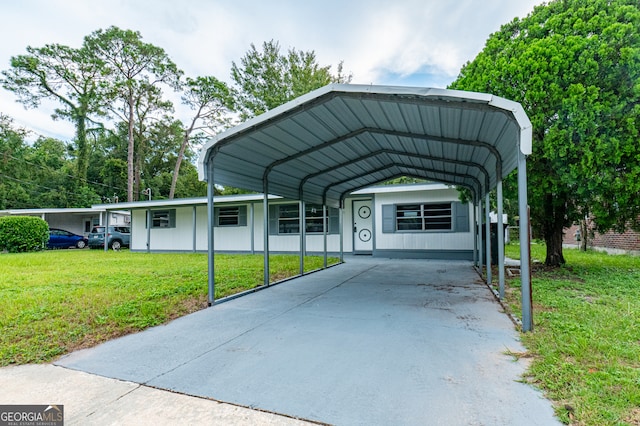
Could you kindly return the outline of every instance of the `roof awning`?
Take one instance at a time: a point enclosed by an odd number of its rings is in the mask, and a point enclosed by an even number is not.
[[[231,186],[262,192],[267,181],[268,193],[308,202],[336,206],[352,191],[400,176],[411,176],[469,188],[479,197],[489,192],[518,165],[518,155],[531,153],[531,124],[521,104],[488,94],[428,88],[354,85],[335,84],[319,89],[245,122],[209,140],[202,149],[198,164],[200,178],[226,186]]]

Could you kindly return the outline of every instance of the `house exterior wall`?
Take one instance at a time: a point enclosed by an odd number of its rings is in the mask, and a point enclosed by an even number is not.
[[[464,230],[430,231],[406,231],[384,232],[383,217],[383,206],[416,203],[425,203],[458,202],[458,191],[453,188],[446,188],[418,193],[412,192],[375,194],[375,229],[376,234],[374,255],[400,257],[428,257],[462,259],[469,260],[473,258],[474,237],[473,232],[473,208],[471,204],[458,204],[463,208],[468,211],[466,220],[467,224]]]
[[[345,200],[343,212],[343,249],[346,254],[354,251],[354,223],[353,200],[369,200],[372,204],[374,241],[372,255],[394,257],[428,257],[462,259],[471,259],[473,254],[473,213],[471,204],[461,205],[467,212],[465,230],[383,232],[383,206],[392,204],[452,202],[456,205],[458,194],[456,190],[442,185],[436,189],[423,191],[409,190],[405,192],[392,191],[354,196]],[[241,206],[246,213],[246,222],[235,226],[214,226],[214,251],[219,252],[264,252],[264,210],[262,201],[226,202],[219,199],[215,207]],[[150,211],[175,210],[175,226],[166,228],[152,228],[150,232],[150,251],[194,251],[193,210],[192,206],[152,207]],[[273,253],[283,252],[298,253],[300,249],[300,234],[279,234],[272,227],[277,221],[270,223],[269,250]],[[145,252],[147,235],[146,222],[147,209],[134,209],[132,213],[132,239],[131,250]],[[208,243],[207,230],[207,209],[205,205],[196,205],[195,251],[206,252]],[[322,234],[306,233],[306,253],[322,253],[324,249],[324,238]],[[334,233],[327,234],[327,252],[340,253],[340,236],[335,226],[331,227]],[[298,203],[294,201],[270,200],[269,207]]]

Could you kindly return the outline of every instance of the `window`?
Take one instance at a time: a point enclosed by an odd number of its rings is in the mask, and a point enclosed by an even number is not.
[[[279,205],[269,205],[269,232],[272,235],[285,234],[300,234],[299,204],[279,204]],[[320,233],[324,232],[322,220],[323,216],[322,205],[307,204],[305,207],[305,214],[306,222],[305,231],[308,233]],[[327,234],[339,234],[339,210],[335,208],[328,208],[326,219]]]
[[[396,229],[399,231],[419,231],[442,230],[452,230],[452,203],[438,203],[436,204],[423,204],[401,205],[396,205]]]
[[[151,228],[175,228],[176,224],[176,218],[175,220],[176,212],[175,208],[170,210],[163,210],[151,211]]]
[[[424,223],[424,230],[452,230],[452,208],[451,203],[443,203],[441,204],[427,204],[423,205]]]
[[[225,206],[223,207],[215,207],[214,215],[215,217],[215,225],[220,227],[239,226],[246,226],[246,214],[247,206]]]
[[[318,205],[306,205],[305,207],[306,225],[305,229],[307,233],[320,233],[324,232],[322,221],[323,215],[323,211],[322,206]],[[329,222],[329,218],[327,214],[326,219],[326,225],[328,230]]]
[[[295,234],[299,233],[299,204],[292,204],[290,205],[280,205],[278,211],[278,234]]]

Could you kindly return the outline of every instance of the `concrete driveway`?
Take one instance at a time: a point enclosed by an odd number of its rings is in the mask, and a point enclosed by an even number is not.
[[[468,262],[376,259],[365,257],[349,257],[345,264],[283,283],[265,290],[223,303],[155,328],[108,342],[92,349],[75,352],[60,359],[56,365],[104,376],[318,422],[343,425],[557,425],[550,402],[532,387],[518,382],[526,367],[525,360],[517,361],[505,353],[523,351],[514,326]]]

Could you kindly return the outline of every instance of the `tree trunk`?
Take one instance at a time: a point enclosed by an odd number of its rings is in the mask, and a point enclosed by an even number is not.
[[[566,263],[563,254],[563,249],[562,245],[564,232],[564,228],[566,220],[566,210],[565,197],[560,194],[548,194],[545,198],[544,204],[545,206],[544,211],[546,216],[543,225],[543,235],[546,245],[546,254],[545,265],[548,266],[556,267]]]
[[[127,201],[130,202],[134,201],[134,181],[135,177],[134,172],[134,150],[135,146],[134,139],[134,102],[133,95],[130,93],[128,101],[129,114],[128,131],[128,148],[127,153],[128,173],[127,196]]]
[[[173,199],[175,194],[175,190],[177,183],[177,181],[181,164],[184,154],[185,149],[188,142],[188,136],[185,131],[185,135],[179,151],[178,157],[177,157],[169,193],[169,199]]]
[[[555,232],[545,237],[546,247],[546,254],[545,265],[550,266],[559,266],[566,263],[563,254],[563,249],[562,245],[563,237],[563,231],[561,227],[560,232]]]
[[[184,153],[188,144],[190,135],[195,127],[196,122],[200,117],[203,108],[204,107],[200,106],[188,129],[184,130],[184,136],[179,152],[173,174],[172,179],[169,196],[169,200],[174,198],[175,190],[179,173],[180,168],[184,155]]]
[[[141,185],[142,179],[141,181],[142,161],[142,156],[139,154],[136,158],[135,163],[136,161],[134,176],[134,201],[139,201],[139,195],[141,192]]]
[[[78,150],[77,159],[77,177],[83,182],[78,186],[86,186],[88,163],[88,152],[86,136],[86,123],[84,117],[81,116],[76,119],[76,142]]]
[[[587,220],[586,219],[580,221],[580,231],[581,235],[580,248],[581,251],[586,251],[588,246],[589,231],[588,226]]]

